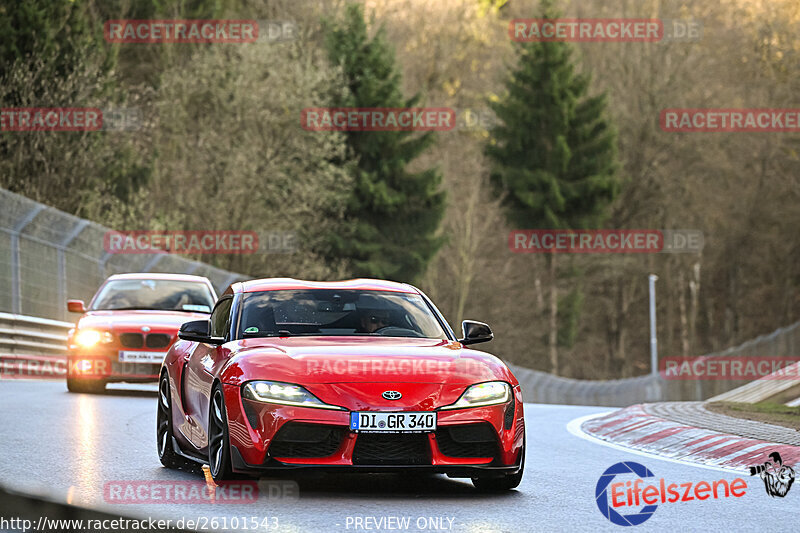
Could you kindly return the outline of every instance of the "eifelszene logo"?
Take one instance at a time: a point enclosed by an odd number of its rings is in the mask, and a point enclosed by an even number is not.
[[[605,470],[598,480],[595,493],[596,503],[601,513],[613,523],[622,526],[631,526],[638,525],[648,520],[655,512],[659,504],[734,497],[739,498],[745,495],[747,487],[746,480],[737,477],[730,483],[723,478],[712,482],[706,481],[680,483],[669,483],[663,478],[656,480],[652,471],[637,462],[627,461],[617,463]],[[616,477],[633,474],[637,479],[613,482]],[[626,514],[621,514],[625,507],[635,508],[640,506],[639,510]]]

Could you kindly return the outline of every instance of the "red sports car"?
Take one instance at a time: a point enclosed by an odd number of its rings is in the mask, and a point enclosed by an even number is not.
[[[166,467],[177,467],[189,460],[207,464],[215,480],[229,479],[234,473],[264,474],[278,470],[312,468],[317,470],[370,472],[409,471],[444,473],[451,477],[469,477],[479,489],[500,490],[515,488],[523,476],[525,449],[523,406],[519,383],[504,363],[489,354],[464,347],[494,338],[487,324],[470,321],[463,322],[464,338],[458,340],[440,312],[422,292],[407,284],[373,280],[311,282],[288,279],[267,279],[232,284],[217,302],[209,319],[184,323],[161,368],[157,422],[158,455]]]
[[[94,296],[87,311],[82,300],[68,300],[68,311],[84,313],[68,336],[67,388],[71,392],[101,392],[109,382],[154,382],[158,380],[160,366],[168,349],[177,339],[178,328],[187,320],[207,319],[216,299],[214,288],[207,278],[198,276],[167,274],[138,273],[113,275],[107,279]]]

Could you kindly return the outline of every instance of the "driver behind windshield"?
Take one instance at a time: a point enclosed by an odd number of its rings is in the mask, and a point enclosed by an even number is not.
[[[362,309],[360,313],[360,328],[356,331],[359,333],[366,333],[370,334],[388,326],[389,324],[389,316],[388,311],[376,309]]]

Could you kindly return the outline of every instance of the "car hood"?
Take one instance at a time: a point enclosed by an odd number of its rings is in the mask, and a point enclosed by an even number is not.
[[[77,324],[77,328],[89,328],[112,331],[116,330],[125,331],[147,326],[155,330],[164,331],[168,330],[176,332],[183,323],[194,320],[208,319],[209,315],[202,313],[170,311],[136,310],[117,310],[115,311],[90,311],[83,315]]]
[[[226,344],[233,354],[223,374],[223,381],[236,384],[255,379],[268,379],[303,384],[356,384],[375,383],[386,389],[386,384],[396,383],[441,384],[461,385],[485,381],[501,380],[516,384],[516,380],[503,362],[491,354],[468,349],[458,342],[432,339],[368,337],[292,337],[248,339]]]

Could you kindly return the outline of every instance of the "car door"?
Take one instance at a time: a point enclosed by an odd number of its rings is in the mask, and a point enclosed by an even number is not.
[[[187,416],[192,427],[192,442],[198,449],[206,446],[206,434],[207,430],[210,398],[214,377],[212,370],[216,363],[224,356],[225,350],[220,346],[203,343],[199,343],[190,355],[185,368],[185,396],[187,400]],[[233,300],[232,296],[221,299],[215,306],[210,318],[211,322],[211,337],[223,337],[228,341],[231,321],[231,310]]]

